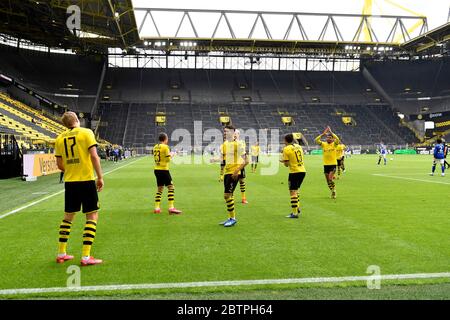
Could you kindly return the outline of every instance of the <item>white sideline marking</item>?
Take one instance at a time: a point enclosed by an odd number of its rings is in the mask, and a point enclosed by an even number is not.
[[[58,191],[43,198],[36,201],[30,203],[24,206],[20,207],[2,215],[0,215],[0,220],[8,216],[16,213],[35,205],[47,200],[64,192],[64,188],[63,190]],[[142,159],[142,157],[131,162],[116,168],[107,172],[103,174],[104,176],[117,170],[125,167]]]
[[[406,274],[397,274],[374,276],[357,276],[335,277],[298,278],[284,279],[247,280],[225,281],[188,282],[172,283],[140,284],[112,285],[95,286],[65,287],[37,288],[8,289],[0,290],[0,295],[13,295],[22,294],[45,293],[58,293],[75,292],[98,291],[115,291],[128,290],[151,289],[185,288],[202,287],[233,286],[261,285],[274,284],[328,283],[352,282],[359,281],[365,281],[377,279],[384,280],[428,279],[437,278],[450,278],[450,272],[445,273],[428,273]]]
[[[448,182],[439,181],[435,181],[420,179],[403,177],[387,175],[388,174],[371,174],[375,176],[376,176],[392,178],[399,179],[407,180],[424,182],[440,184],[450,185],[450,183]],[[440,176],[439,178],[441,178]]]
[[[0,215],[0,219],[2,219],[8,216],[16,213],[35,205],[39,203],[49,199],[64,192],[64,189],[50,195],[33,202],[26,205],[13,210],[9,212],[2,215]]]

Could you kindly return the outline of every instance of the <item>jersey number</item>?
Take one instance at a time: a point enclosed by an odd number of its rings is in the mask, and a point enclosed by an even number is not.
[[[299,149],[295,149],[294,152],[295,155],[298,163],[299,164],[303,163],[302,162],[302,157],[301,153]]]
[[[159,163],[161,159],[160,158],[160,151],[154,151],[154,161],[157,163]]]
[[[69,158],[69,152],[68,147],[67,140],[72,140],[72,143],[70,147],[71,155],[72,159],[74,156],[74,147],[76,144],[76,138],[74,137],[64,138],[64,143],[66,158]]]

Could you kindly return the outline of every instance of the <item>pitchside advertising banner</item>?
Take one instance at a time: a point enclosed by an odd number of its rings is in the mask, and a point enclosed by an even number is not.
[[[433,154],[433,149],[430,147],[417,147],[416,150],[418,154],[426,155]]]
[[[23,157],[23,164],[24,176],[33,177],[37,177],[41,176],[60,172],[57,166],[55,154],[25,154]]]
[[[450,111],[446,111],[444,112],[440,112],[425,114],[411,115],[409,116],[410,120],[410,121],[421,120],[439,122],[450,120]]]

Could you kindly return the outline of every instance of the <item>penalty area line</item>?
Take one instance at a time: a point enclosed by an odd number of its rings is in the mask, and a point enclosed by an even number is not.
[[[18,208],[1,215],[0,216],[0,220],[6,217],[26,209],[40,203],[58,195],[64,192],[66,190],[62,190],[58,191],[45,197],[30,203]],[[121,166],[107,172],[103,174],[104,176],[130,165],[142,159],[143,158],[140,158]]]
[[[435,181],[420,179],[404,177],[387,175],[388,174],[372,174],[373,176],[377,176],[381,177],[399,179],[412,181],[416,181],[430,183],[441,184],[450,185],[450,183],[448,182],[439,181]]]
[[[110,285],[92,286],[66,287],[38,288],[6,289],[0,291],[0,295],[14,295],[25,294],[48,293],[88,292],[97,291],[115,291],[134,290],[157,289],[170,289],[187,288],[210,287],[233,286],[268,285],[287,284],[327,283],[335,283],[380,280],[402,280],[429,279],[450,278],[450,272],[444,273],[427,273],[405,274],[376,275],[364,276],[327,277],[305,278],[277,279],[253,280],[219,281],[191,282],[169,283],[141,284]]]

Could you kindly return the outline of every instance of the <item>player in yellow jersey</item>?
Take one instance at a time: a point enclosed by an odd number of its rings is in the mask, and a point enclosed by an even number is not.
[[[331,130],[328,126],[323,133],[317,137],[316,136],[315,142],[320,145],[323,151],[324,174],[329,188],[331,192],[331,196],[334,200],[336,197],[336,189],[334,181],[334,175],[336,171],[337,162],[336,155],[336,147],[340,144],[340,140]],[[326,136],[326,142],[321,141],[322,136]]]
[[[174,187],[172,179],[169,170],[169,165],[171,157],[170,150],[168,144],[168,136],[164,133],[160,133],[158,138],[160,142],[154,146],[153,151],[153,155],[155,163],[154,172],[156,178],[157,186],[157,192],[155,198],[155,206],[154,213],[158,214],[161,213],[160,204],[161,198],[165,185],[168,189],[168,196],[169,214],[181,214],[182,212],[174,207]]]
[[[237,222],[236,217],[233,194],[239,180],[242,171],[248,163],[247,155],[242,148],[242,144],[235,140],[235,128],[228,124],[224,129],[225,141],[221,147],[222,152],[222,158],[225,162],[224,173],[224,197],[227,207],[228,215],[228,219],[220,224],[226,227],[234,226]]]
[[[225,162],[223,159],[220,164],[220,169],[219,182],[222,182],[224,178],[224,172]],[[223,149],[222,151],[223,143],[220,147],[220,153],[222,159]],[[225,136],[225,132],[223,135],[223,139],[224,143],[226,141]]]
[[[99,203],[97,192],[101,191],[104,185],[100,159],[97,153],[97,144],[94,134],[92,130],[80,127],[80,123],[77,115],[73,112],[66,112],[62,117],[62,123],[69,129],[62,133],[56,138],[55,145],[55,155],[57,159],[57,166],[64,173],[65,181],[65,211],[64,218],[59,229],[59,242],[58,255],[56,259],[56,263],[63,263],[68,260],[72,260],[74,257],[66,253],[67,244],[70,234],[72,223],[76,213],[82,209],[86,216],[86,221],[83,236],[83,243],[81,265],[86,266],[102,263],[102,260],[93,258],[90,253],[95,237],[98,218]],[[97,180],[95,182],[94,169],[97,175]]]
[[[341,169],[343,173],[344,171],[345,173],[345,167],[344,163],[345,155],[344,153],[346,146],[341,142],[336,148],[337,167],[337,172],[338,176],[337,178],[338,180],[341,174]]]
[[[244,204],[248,204],[248,202],[246,198],[246,183],[245,179],[246,177],[246,173],[245,168],[243,168],[240,175],[239,176],[239,180],[241,195],[241,202]],[[246,144],[244,140],[240,140],[240,132],[237,128],[235,131],[234,139],[239,143],[240,150],[247,156],[247,149]]]
[[[306,172],[304,164],[304,156],[303,151],[301,147],[294,138],[292,134],[287,134],[284,139],[285,146],[282,153],[282,160],[279,160],[287,167],[289,167],[289,178],[288,178],[290,197],[292,211],[291,214],[286,217],[288,218],[298,218],[300,213],[300,204],[299,195],[298,191],[306,175]]]
[[[257,166],[259,162],[260,147],[258,142],[256,142],[251,148],[252,163],[251,164],[252,172],[255,173],[256,171]]]

